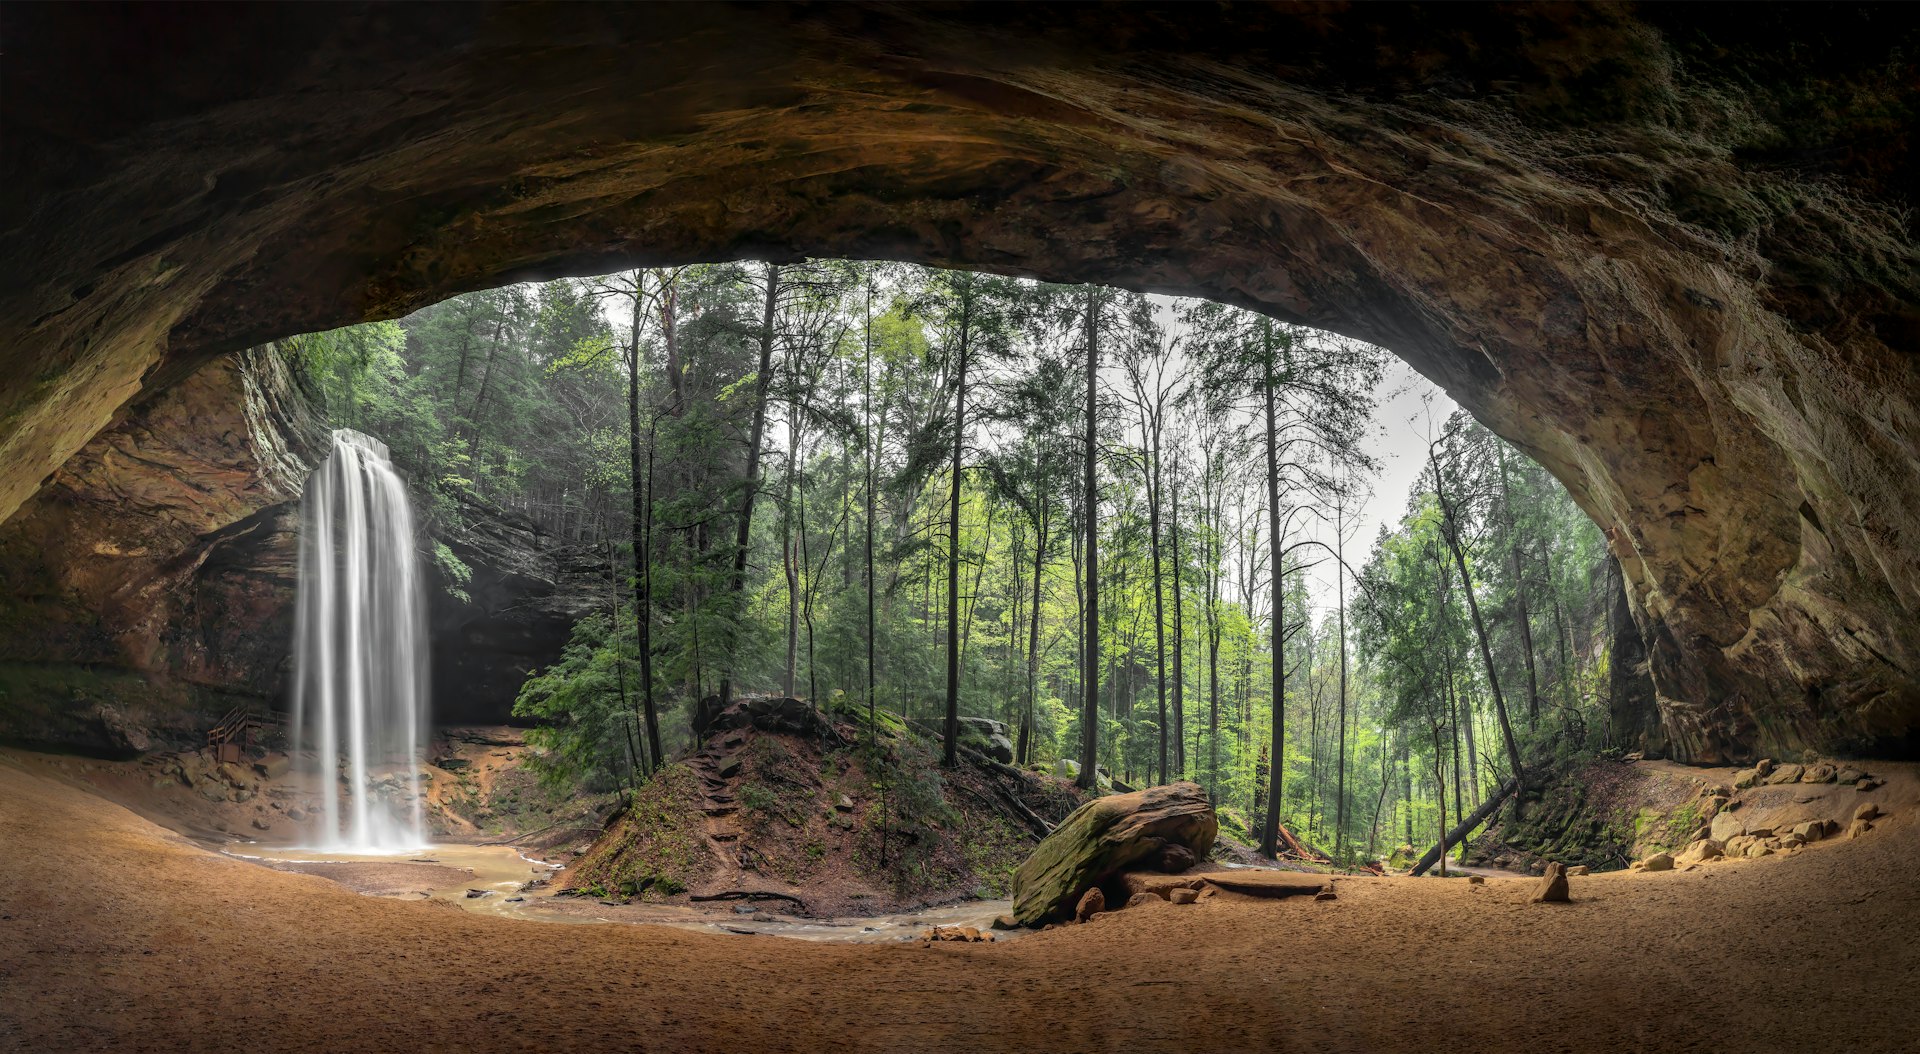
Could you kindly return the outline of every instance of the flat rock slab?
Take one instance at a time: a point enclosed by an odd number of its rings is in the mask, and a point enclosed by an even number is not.
[[[1117,881],[1128,897],[1142,893],[1154,894],[1161,899],[1169,899],[1170,892],[1175,889],[1199,890],[1209,875],[1192,871],[1174,874],[1149,871],[1132,871],[1121,874]]]
[[[1297,895],[1314,895],[1329,887],[1332,879],[1328,875],[1272,870],[1234,870],[1206,873],[1202,878],[1205,883],[1227,892],[1259,897],[1276,898]]]

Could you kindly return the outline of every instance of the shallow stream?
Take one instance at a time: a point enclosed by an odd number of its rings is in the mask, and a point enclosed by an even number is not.
[[[825,942],[881,943],[919,939],[930,926],[972,926],[986,933],[995,917],[1010,912],[1009,900],[973,900],[912,912],[875,916],[814,919],[781,914],[779,901],[762,901],[755,904],[721,902],[710,905],[622,904],[588,898],[554,896],[548,883],[560,867],[525,855],[511,846],[440,844],[416,852],[390,855],[344,853],[257,843],[233,843],[223,853],[273,868],[326,877],[368,895],[441,901],[478,914],[537,921],[580,924],[648,924],[720,934],[764,935]],[[1022,931],[995,934],[1000,941]]]

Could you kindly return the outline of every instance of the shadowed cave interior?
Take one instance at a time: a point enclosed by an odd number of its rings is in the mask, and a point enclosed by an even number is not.
[[[1819,949],[1847,943],[1887,981],[1911,971],[1912,752],[1920,722],[1920,312],[1911,207],[1914,24],[1890,7],[1276,6],[844,5],[10,7],[0,211],[0,704],[9,896],[0,1034],[68,1049],[221,1048],[241,1024],[215,996],[239,990],[268,1047],[345,1039],[319,1010],[349,1005],[400,1050],[486,1019],[468,990],[510,992],[521,1030],[464,1032],[480,1047],[553,1025],[579,1040],[648,1033],[670,1048],[788,1047],[1110,1049],[1413,1045],[1633,1047],[1701,1028],[1725,1049],[1760,1049],[1846,987]],[[1739,960],[1816,978],[1792,989],[1743,975],[1734,1004],[1704,1006],[1672,972]],[[407,940],[432,960],[392,980],[433,994],[397,1002],[372,973],[318,985],[306,971],[385,955]],[[1913,1022],[1882,989],[1842,1028],[1861,1049],[1894,1049]],[[1395,356],[1462,413],[1393,420]],[[716,994],[694,1009],[637,980],[578,995],[607,974],[695,978]],[[378,710],[392,737],[361,745],[357,722],[417,679],[424,707]],[[1154,995],[1089,994],[1077,971],[1092,957]],[[1653,964],[1620,944],[1694,940],[1699,962]],[[362,839],[354,810],[384,801],[417,819]],[[1542,955],[1565,967],[1570,995],[1521,983]],[[222,963],[182,934],[197,927],[248,950]],[[1178,1026],[1181,1000],[1211,1001],[1207,1023]],[[763,975],[859,978],[781,990]],[[998,1005],[960,1029],[965,993]],[[156,972],[160,951],[207,985]],[[1217,994],[1251,960],[1254,989]]]

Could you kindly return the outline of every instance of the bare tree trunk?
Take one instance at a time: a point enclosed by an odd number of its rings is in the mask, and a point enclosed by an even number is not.
[[[1179,520],[1179,498],[1178,459],[1176,459],[1175,477],[1172,484],[1170,516],[1173,572],[1174,633],[1173,723],[1175,750],[1174,762],[1177,778],[1184,779],[1188,771],[1184,732],[1184,633]]]
[[[630,473],[632,504],[631,542],[633,551],[636,634],[647,748],[654,765],[662,760],[657,713],[653,693],[651,651],[651,521],[654,443],[648,440],[643,492],[640,431],[639,337],[642,302],[641,275],[636,271],[627,357]]]
[[[876,666],[875,662],[876,640],[874,535],[875,531],[875,481],[878,446],[872,425],[872,343],[871,322],[872,278],[869,272],[863,331],[864,350],[863,381],[863,422],[865,485],[865,581],[866,603],[865,619],[866,681],[870,738],[877,748]],[[883,825],[882,840],[882,859],[884,864],[885,838]]]
[[[1347,784],[1346,779],[1347,745],[1348,662],[1345,631],[1344,583],[1345,579],[1344,548],[1344,508],[1336,505],[1336,564],[1333,568],[1337,583],[1340,673],[1338,715],[1339,724],[1338,747],[1337,807],[1335,859],[1345,863]]]
[[[1391,769],[1390,755],[1388,749],[1384,729],[1380,742],[1381,762],[1381,786],[1369,831],[1367,850],[1367,858],[1373,858],[1377,850],[1377,839],[1380,832],[1380,818],[1390,781]]]
[[[766,289],[760,338],[760,351],[753,412],[745,470],[745,487],[738,516],[729,592],[732,618],[738,618],[744,587],[750,539],[752,513],[758,487],[760,454],[764,433],[767,404],[772,375],[772,352],[774,341],[774,324],[780,277],[780,265],[767,263]],[[738,633],[736,626],[728,632],[728,641],[718,693],[722,707],[731,701],[735,643]]]
[[[1042,586],[1046,541],[1047,518],[1050,502],[1043,494],[1040,498],[1039,519],[1036,527],[1027,665],[1027,682],[1026,705],[1020,732],[1018,759],[1023,764],[1030,763],[1032,730],[1036,714],[1040,659],[1039,650],[1041,611],[1043,600]]]
[[[791,698],[795,695],[799,618],[799,577],[794,548],[793,528],[796,473],[799,441],[798,408],[790,403],[789,447],[781,508],[782,559],[787,595],[787,626],[785,662],[782,685],[783,695]]]
[[[1444,520],[1442,531],[1456,562],[1469,608],[1503,736],[1513,776],[1523,780],[1523,766],[1499,684],[1496,670],[1492,659],[1488,635],[1479,611],[1473,585],[1458,536],[1459,524],[1446,494],[1444,476],[1431,445],[1429,455],[1435,478],[1436,495],[1441,504]]]
[[[946,691],[943,763],[948,769],[958,765],[959,712],[959,661],[960,655],[959,588],[960,538],[966,392],[972,300],[970,293],[963,293],[954,412],[954,435],[951,468],[948,543],[948,586]]]
[[[1439,826],[1441,833],[1439,864],[1441,878],[1446,876],[1446,851],[1448,844],[1446,818],[1446,788],[1444,778],[1444,753],[1438,724],[1431,724],[1432,738],[1435,751],[1434,764],[1434,777],[1436,781],[1436,793],[1435,798],[1439,811]]]
[[[1081,770],[1077,782],[1084,790],[1096,787],[1095,771],[1098,742],[1098,696],[1100,659],[1097,537],[1098,515],[1098,493],[1096,480],[1098,362],[1098,305],[1096,291],[1090,286],[1087,291],[1086,318],[1087,351],[1086,362],[1086,410],[1084,426],[1084,509],[1086,580],[1082,721]]]
[[[1150,461],[1149,487],[1147,496],[1149,512],[1152,586],[1154,613],[1155,665],[1158,718],[1158,759],[1159,783],[1166,784],[1169,760],[1167,690],[1165,671],[1164,604],[1162,585],[1162,567],[1160,543],[1161,518],[1160,497],[1159,437],[1157,426],[1152,432],[1149,455]]]
[[[1276,409],[1276,380],[1273,368],[1273,345],[1270,322],[1262,320],[1265,328],[1264,382],[1269,536],[1272,586],[1272,738],[1269,794],[1260,850],[1263,855],[1273,858],[1277,849],[1285,763],[1285,659],[1284,578],[1281,565],[1282,544]]]

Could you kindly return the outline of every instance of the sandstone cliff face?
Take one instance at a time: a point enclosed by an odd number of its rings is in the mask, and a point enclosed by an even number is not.
[[[463,507],[464,527],[437,529],[437,536],[470,571],[469,579],[458,586],[467,599],[456,598],[434,568],[428,574],[428,630],[433,647],[430,674],[434,720],[438,723],[497,723],[507,720],[519,690],[529,674],[558,660],[579,617],[611,609],[616,585],[604,551],[591,546],[557,546],[523,518],[475,501]]]
[[[0,257],[0,516],[19,505],[130,398],[171,385],[193,364],[279,335],[401,313],[448,294],[507,280],[644,263],[805,254],[889,257],[1216,297],[1389,346],[1555,472],[1606,531],[1649,646],[1664,735],[1682,757],[1902,746],[1920,729],[1920,275],[1905,189],[1914,183],[1917,29],[1897,8],[1568,7],[844,6],[142,8],[103,17],[76,8],[6,8],[7,35],[33,41],[0,70],[8,134]]]
[[[133,409],[76,453],[0,531],[0,736],[118,749],[144,749],[143,740],[193,740],[236,702],[281,703],[290,666],[302,493],[307,476],[328,453],[327,427],[296,373],[271,349],[259,348],[214,361]],[[464,527],[422,525],[423,564],[436,541],[446,544],[470,569],[462,601],[430,570],[427,583],[435,721],[505,721],[527,672],[557,660],[578,617],[607,603],[612,583],[603,554],[552,545],[524,520],[477,502],[463,510]]]
[[[298,499],[306,477],[325,450],[325,430],[292,372],[277,354],[263,347],[213,362],[133,409],[72,457],[0,530],[0,681],[9,682],[5,731],[34,738],[97,740],[92,702],[132,712],[126,723],[168,734],[195,734],[207,725],[210,711],[233,705],[228,693],[257,698],[272,695],[285,671],[297,570]],[[82,723],[69,727],[44,710],[47,679],[29,670],[49,664],[137,674],[154,683],[151,693],[121,689],[100,700],[82,698]]]

